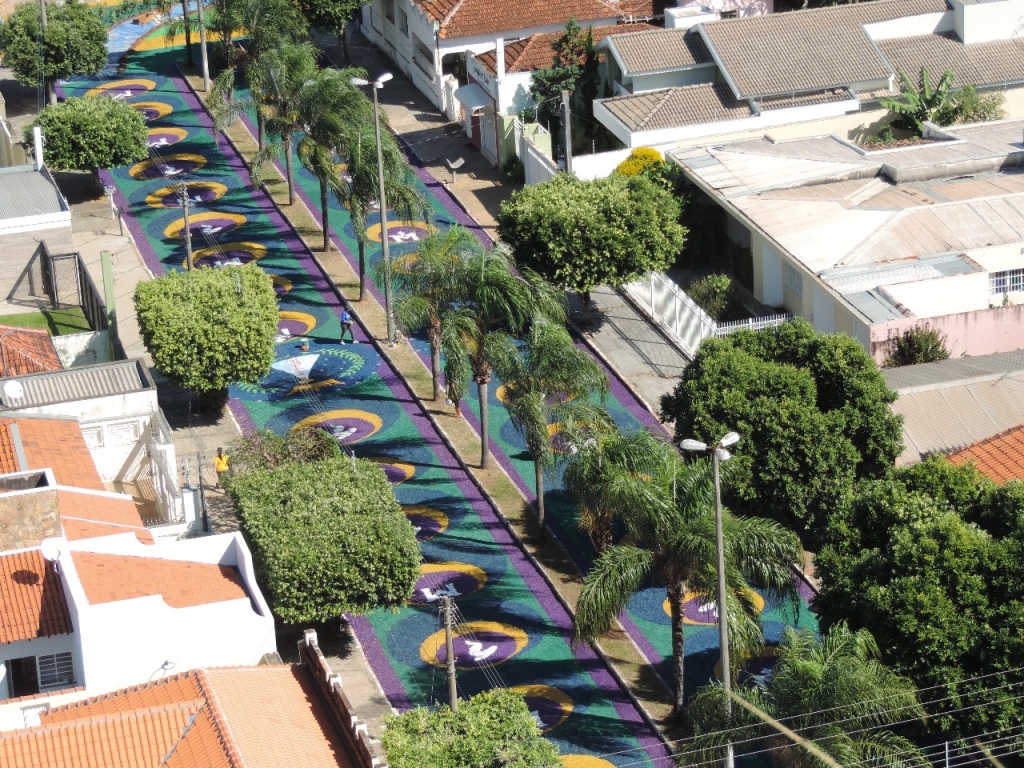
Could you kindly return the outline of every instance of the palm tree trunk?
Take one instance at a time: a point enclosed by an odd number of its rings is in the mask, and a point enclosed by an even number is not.
[[[350,56],[347,48],[346,27],[346,23],[342,23],[337,32],[337,37],[342,48],[344,59],[347,64],[351,64]]]
[[[535,484],[536,488],[538,521],[543,533],[545,522],[544,480],[544,468],[541,460],[534,460],[535,470]]]
[[[359,285],[359,292],[358,301],[364,301],[365,286],[365,241],[361,236],[357,242],[358,247]]]
[[[580,296],[583,307],[584,322],[587,324],[591,324],[591,308],[590,291],[582,291]]]
[[[431,370],[433,386],[433,401],[440,401],[442,391],[441,382],[441,350],[440,340],[441,330],[439,318],[432,316],[430,319],[427,332],[430,345],[431,361]]]
[[[257,130],[258,148],[261,152],[266,149],[266,118],[257,105]]]
[[[323,232],[323,252],[327,253],[330,247],[329,234],[328,203],[328,192],[325,180],[320,178],[320,190]]]
[[[683,718],[685,711],[685,694],[684,671],[685,647],[683,614],[685,590],[685,583],[674,581],[669,584],[667,589],[670,608],[672,631],[673,663],[673,671],[675,680],[674,703],[674,713],[677,718]]]
[[[610,549],[613,543],[612,538],[612,531],[610,522],[604,518],[596,522],[591,538],[596,554],[599,556],[609,549]]]
[[[188,8],[189,0],[181,0],[183,12],[183,17],[185,41],[186,63],[188,67],[193,67],[193,58],[191,46],[191,35],[189,10]]]
[[[293,206],[294,202],[293,173],[292,162],[292,132],[289,130],[285,132],[284,139],[286,178],[288,193],[288,204]]]
[[[489,419],[488,388],[489,376],[485,377],[481,377],[477,379],[479,403],[480,403],[480,416],[481,458],[480,465],[481,469],[487,469],[490,465],[489,438]]]

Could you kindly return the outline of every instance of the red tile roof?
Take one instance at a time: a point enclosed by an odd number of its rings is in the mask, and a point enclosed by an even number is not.
[[[581,21],[610,18],[649,17],[653,15],[653,0],[519,0],[513,3],[506,0],[417,0],[420,9],[440,26],[440,38],[451,38],[508,32],[555,24],[563,25],[571,18]]]
[[[24,328],[4,325],[0,325],[0,377],[7,377],[33,373],[60,370],[62,366],[49,333],[43,329]]]
[[[0,734],[0,764],[31,768],[98,766],[117,768],[139,768],[160,765],[173,768],[278,768],[285,765],[306,768],[347,768],[353,764],[304,667],[261,666],[249,668],[194,670],[140,686],[48,710],[41,715],[41,726]]]
[[[0,644],[71,633],[72,626],[61,581],[50,564],[45,561],[38,549],[0,556]],[[0,765],[6,764],[0,759]]]
[[[51,468],[59,485],[105,490],[82,434],[77,420],[41,418],[9,417],[0,419],[0,473],[21,471],[17,462],[10,425],[17,424],[29,470]]]
[[[555,56],[553,45],[564,34],[562,32],[535,35],[505,45],[505,71],[509,74],[534,71],[551,67]],[[650,31],[658,28],[644,23],[613,25],[593,28],[594,42],[597,43],[610,34],[622,34],[631,32]],[[492,75],[496,75],[496,51],[492,50],[475,56]]]
[[[142,543],[150,544],[155,543],[152,534],[144,525],[135,502],[129,497],[117,497],[67,489],[60,489],[57,493],[61,523],[64,534],[69,541],[112,535],[132,531]]]
[[[1003,483],[1015,479],[1024,480],[1024,424],[1005,431],[948,454],[948,459],[956,465],[972,461],[978,470],[998,483]]]
[[[89,603],[93,605],[142,597],[160,595],[169,607],[180,608],[249,598],[237,567],[154,558],[75,551],[71,554],[75,567]]]

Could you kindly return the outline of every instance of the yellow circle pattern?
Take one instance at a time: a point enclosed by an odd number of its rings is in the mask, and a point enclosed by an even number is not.
[[[439,529],[436,535],[439,535],[448,529],[449,520],[446,514],[438,509],[422,505],[403,505],[402,509],[405,516],[417,516],[426,517],[434,520],[439,524]],[[380,462],[377,459],[372,460]]]
[[[765,608],[765,602],[762,596],[751,590],[749,594],[759,614]],[[701,621],[694,621],[684,616],[684,624],[703,626],[717,626],[717,620],[705,622]],[[688,591],[683,597],[684,605],[691,600],[701,597],[696,593]],[[667,598],[663,603],[663,609],[666,615],[671,616],[671,607]]]
[[[213,211],[190,215],[190,228],[205,221],[226,220],[233,222],[238,226],[245,224],[247,220],[245,216],[238,214]],[[184,228],[184,216],[168,225],[164,231],[164,236],[169,239],[176,239],[181,238]]]
[[[526,646],[528,642],[528,637],[526,633],[517,627],[503,623],[486,621],[475,621],[459,625],[454,632],[454,636],[473,635],[486,632],[500,633],[511,637],[515,643],[515,650],[507,657],[489,662],[492,666],[501,664],[519,654]],[[429,636],[420,646],[420,656],[427,663],[435,666],[444,668],[446,664],[437,659],[438,650],[445,645],[445,630],[441,629]],[[462,665],[456,660],[456,667],[460,669],[478,669],[478,665]]]
[[[161,188],[146,197],[146,204],[154,208],[180,208],[180,204],[172,206],[164,205],[164,199],[171,195],[180,195],[180,186],[176,185]],[[192,203],[192,205],[207,203],[224,196],[227,192],[227,186],[214,182],[186,182],[188,191],[208,189],[213,191],[215,195],[212,199],[201,203]]]
[[[179,160],[196,164],[195,171],[204,166],[207,162],[206,158],[201,155],[189,153],[180,153],[163,156],[160,161],[164,164]],[[143,174],[151,168],[158,165],[154,159],[148,159],[135,164],[129,171],[129,175],[138,180],[144,179]]]
[[[372,428],[370,432],[358,438],[360,440],[377,433],[383,426],[383,422],[379,416],[370,412],[356,409],[338,409],[318,413],[301,420],[292,427],[290,431],[295,431],[303,428],[315,426],[325,421],[333,419],[357,419],[370,424]]]
[[[147,91],[153,90],[157,85],[154,81],[147,79],[125,79],[103,84],[91,89],[85,94],[87,97],[104,95],[111,92],[115,92],[121,89],[127,89],[135,87],[140,87]]]
[[[151,110],[157,113],[152,119],[159,119],[165,117],[173,112],[173,107],[169,104],[162,102],[137,102],[129,105],[134,109],[141,112],[145,110]]]
[[[564,723],[571,713],[574,707],[572,699],[560,689],[551,686],[540,684],[525,685],[510,687],[511,691],[519,693],[525,697],[548,699],[560,707],[561,713],[558,722],[543,728],[543,732],[548,732]]]
[[[388,221],[388,229],[403,227],[409,227],[427,231],[432,234],[437,228],[427,222],[419,221]],[[382,243],[381,230],[381,224],[379,223],[367,228],[366,233],[368,238],[374,242]]]

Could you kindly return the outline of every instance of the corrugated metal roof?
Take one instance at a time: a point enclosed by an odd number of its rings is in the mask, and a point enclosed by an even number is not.
[[[88,399],[146,390],[154,386],[141,359],[128,360],[73,368],[50,372],[0,379],[0,409],[6,410]],[[21,395],[13,398],[6,383],[14,381],[21,385]]]
[[[1024,377],[1024,350],[973,357],[961,357],[938,362],[881,370],[890,388],[902,394],[1012,377]]]
[[[36,171],[33,165],[0,168],[0,220],[57,213],[68,210],[61,195],[47,172]]]

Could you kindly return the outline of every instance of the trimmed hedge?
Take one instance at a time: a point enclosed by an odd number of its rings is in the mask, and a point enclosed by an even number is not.
[[[252,550],[258,578],[275,614],[287,623],[323,622],[345,613],[364,614],[379,608],[398,608],[409,598],[419,574],[421,556],[413,527],[404,515],[382,468],[371,461],[359,460],[341,458],[305,464],[293,464],[270,470],[255,471],[233,478],[228,491],[241,517],[243,532]]]

